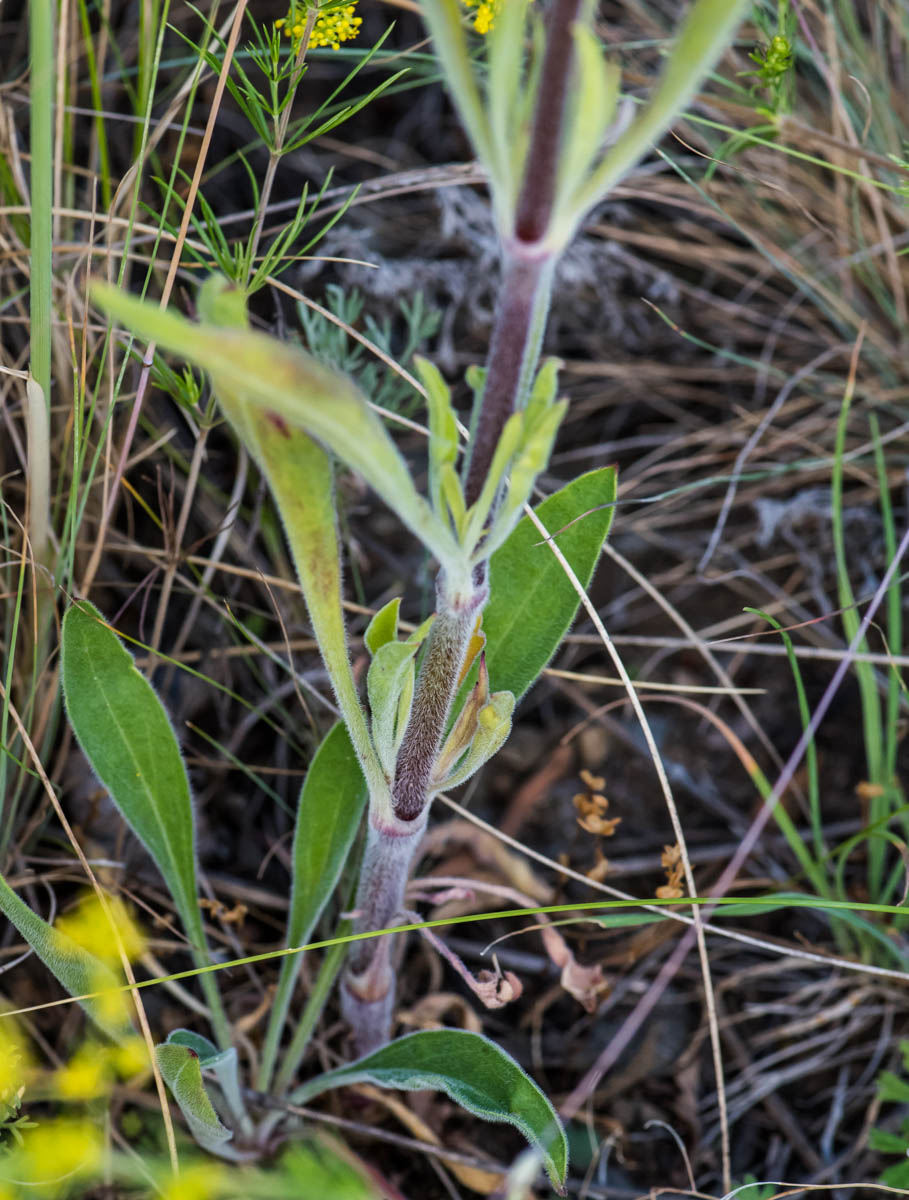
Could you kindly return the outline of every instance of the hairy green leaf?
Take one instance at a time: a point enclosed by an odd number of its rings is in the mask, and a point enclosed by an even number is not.
[[[356,836],[367,797],[366,783],[345,726],[339,722],[326,735],[310,764],[300,796],[292,851],[293,877],[286,943],[288,947],[298,947],[306,943],[337,883]],[[301,953],[283,958],[279,981],[273,1004],[259,1075],[259,1089],[268,1090],[279,1044],[302,959]]]
[[[206,1091],[202,1075],[202,1061],[196,1049],[180,1042],[178,1036],[188,1032],[180,1030],[171,1035],[175,1040],[155,1047],[155,1058],[161,1074],[183,1114],[193,1138],[204,1149],[221,1157],[237,1160],[246,1156],[226,1145],[234,1135],[221,1121]]]
[[[196,897],[195,835],[189,783],[172,725],[159,699],[116,634],[95,607],[84,600],[72,605],[64,617],[61,642],[62,679],[68,719],[90,764],[129,825],[152,856],[168,886],[188,933],[202,948],[201,928]]]
[[[0,876],[0,911],[28,943],[39,958],[71,996],[80,996],[109,989],[119,991],[122,984],[106,964],[65,935],[51,926],[32,910]],[[112,1003],[105,997],[80,1001],[87,1014],[103,1031],[118,1041],[132,1032],[121,993],[110,997]]]
[[[546,1168],[554,1186],[562,1188],[567,1168],[567,1142],[561,1123],[549,1100],[510,1055],[483,1036],[462,1030],[441,1029],[410,1034],[353,1063],[317,1077],[292,1094],[294,1102],[302,1104],[328,1089],[364,1081],[399,1090],[433,1089],[442,1091],[468,1111],[487,1120],[508,1122],[517,1127],[531,1143],[542,1151]]]
[[[396,754],[396,743],[395,734],[399,712],[399,700],[409,689],[412,696],[413,661],[419,649],[419,645],[395,641],[388,642],[376,651],[367,674],[367,686],[371,715],[372,740],[384,769],[389,775],[393,772]],[[410,709],[403,715],[405,723]]]
[[[364,634],[364,642],[371,656],[374,656],[381,647],[397,638],[398,619],[401,600],[400,597],[395,597],[373,616]]]
[[[194,820],[188,778],[172,726],[160,700],[114,632],[96,608],[87,601],[77,601],[64,616],[61,639],[61,675],[68,718],[84,754],[131,829],[150,853],[166,883],[200,966],[210,962],[197,896]],[[220,1040],[226,1045],[229,1037],[214,978],[206,973],[201,979]]]
[[[415,487],[408,468],[381,421],[347,377],[317,362],[300,348],[243,328],[222,328],[236,320],[195,324],[174,313],[134,298],[109,285],[96,283],[91,292],[97,304],[137,333],[209,371],[216,392],[242,396],[250,408],[255,407],[280,430],[288,427],[299,428],[331,449],[345,463],[359,472],[400,518],[448,570],[458,574],[468,569],[455,539]],[[200,312],[217,315],[227,288],[226,281],[215,276],[207,281],[199,296]]]
[[[579,606],[579,598],[554,555],[529,518],[524,517],[490,560],[490,598],[483,615],[483,628],[487,638],[486,661],[492,689],[511,692],[519,700],[549,662],[571,624]],[[589,585],[603,544],[611,526],[616,495],[616,470],[609,467],[584,474],[547,499],[535,511],[585,588]]]

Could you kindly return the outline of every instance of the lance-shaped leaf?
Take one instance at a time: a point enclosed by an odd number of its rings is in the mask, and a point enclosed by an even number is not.
[[[288,426],[306,431],[358,472],[445,567],[459,577],[468,569],[454,537],[415,488],[407,466],[380,420],[347,377],[317,362],[300,348],[247,329],[221,327],[234,322],[196,324],[158,306],[138,300],[107,284],[95,283],[91,296],[102,309],[139,335],[207,370],[217,391],[238,395],[278,419],[275,427]],[[200,292],[200,311],[213,312],[228,286],[223,278],[211,277]]]
[[[254,402],[222,373],[212,379],[220,407],[265,474],[281,515],[315,635],[351,739],[377,803],[382,803],[386,782],[372,747],[349,660],[343,608],[341,564],[334,490],[334,473],[328,453],[303,431],[288,424],[274,412]],[[246,324],[245,301],[241,292],[223,288],[217,277],[204,285],[198,298],[203,319],[227,330],[244,332]]]
[[[310,765],[300,794],[292,852],[293,875],[286,941],[287,948],[302,946],[306,943],[337,883],[358,831],[367,796],[365,780],[345,726],[339,722],[325,736]],[[302,963],[302,953],[284,957],[272,1008],[258,1079],[259,1090],[268,1090],[295,983]]]
[[[451,401],[449,389],[437,367],[424,358],[417,356],[413,362],[426,391],[429,420],[428,452],[429,456],[429,494],[431,502],[437,513],[442,513],[444,509],[442,498],[442,475],[443,467],[456,463],[459,447],[457,421]]]
[[[482,617],[487,640],[486,659],[492,688],[509,691],[519,700],[548,663],[574,619],[580,600],[551,550],[528,517],[524,517],[491,558],[489,572],[490,599]],[[557,543],[584,588],[588,586],[612,522],[616,492],[616,471],[610,466],[584,474],[543,502],[535,511]]]
[[[0,911],[28,943],[38,957],[70,995],[76,997],[109,990],[110,995],[79,1001],[88,1015],[106,1034],[118,1041],[132,1033],[121,991],[122,983],[105,963],[49,924],[33,911],[0,876]]]
[[[200,1055],[196,1049],[187,1045],[169,1041],[155,1047],[155,1058],[161,1074],[183,1114],[193,1138],[204,1149],[220,1157],[238,1161],[252,1157],[228,1145],[234,1134],[221,1121],[206,1091],[202,1076]],[[176,1031],[182,1034],[187,1031]]]
[[[159,699],[101,613],[87,601],[77,601],[64,616],[61,643],[62,680],[68,718],[84,754],[132,829],[151,855],[166,882],[186,928],[200,949],[203,944],[196,895],[195,833],[189,783],[172,725]]]
[[[588,178],[580,181],[566,204],[559,207],[564,239],[567,243],[577,222],[586,210],[601,199],[640,159],[684,111],[704,76],[725,49],[749,5],[751,0],[697,0],[691,6],[659,82],[644,110],[608,151],[602,161]],[[568,195],[570,179],[559,180],[562,194]],[[578,135],[586,141],[590,138],[586,129],[580,129]]]
[[[393,771],[396,755],[396,731],[399,726],[399,717],[403,718],[403,728],[409,715],[410,703],[406,704],[407,712],[401,712],[401,700],[413,699],[414,659],[420,647],[416,644],[395,641],[387,643],[376,652],[368,671],[367,686],[371,715],[372,739],[382,765],[390,777]]]
[[[209,962],[203,925],[197,901],[195,833],[189,782],[174,732],[160,700],[114,632],[95,607],[86,601],[77,601],[64,616],[61,639],[61,675],[68,718],[83,752],[130,828],[146,848],[164,878],[192,946],[195,959],[200,966]],[[221,1041],[230,1041],[214,978],[207,973],[201,979]]]
[[[487,1120],[512,1123],[543,1153],[546,1168],[554,1187],[562,1188],[567,1168],[567,1143],[563,1127],[549,1100],[509,1054],[483,1036],[462,1030],[441,1029],[414,1033],[401,1038],[351,1064],[318,1076],[293,1093],[292,1102],[304,1104],[328,1089],[365,1081],[400,1090],[441,1090],[468,1111]]]

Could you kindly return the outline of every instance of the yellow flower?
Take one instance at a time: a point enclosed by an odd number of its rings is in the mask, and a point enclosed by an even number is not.
[[[144,953],[145,938],[124,904],[117,896],[107,896],[108,915],[95,893],[89,893],[75,911],[58,919],[55,927],[73,941],[109,965],[119,964],[120,960],[116,939],[111,924],[112,920],[130,962]]]
[[[164,1184],[161,1194],[161,1200],[212,1200],[222,1193],[228,1181],[227,1171],[220,1164],[201,1162],[181,1168],[179,1175],[170,1177]]]
[[[476,31],[485,36],[492,28],[501,0],[463,0],[465,7],[476,10],[473,19],[473,24]]]
[[[118,1075],[124,1079],[132,1078],[149,1068],[150,1062],[147,1048],[144,1040],[138,1036],[126,1039],[122,1044],[109,1049],[108,1055],[111,1062]]]
[[[314,24],[309,41],[309,46],[316,48],[329,46],[338,51],[342,42],[349,41],[356,37],[362,24],[362,18],[355,15],[356,5],[356,1],[320,14]],[[307,9],[294,6],[287,18],[275,22],[275,26],[291,39],[296,51],[305,31],[305,16]]]
[[[39,1125],[23,1132],[23,1144],[3,1160],[3,1172],[8,1180],[15,1179],[30,1185],[29,1192],[37,1186],[39,1195],[58,1195],[58,1189],[49,1190],[48,1185],[70,1181],[75,1176],[92,1176],[101,1166],[103,1154],[103,1137],[98,1125],[86,1119],[59,1118]]]
[[[63,1100],[89,1100],[106,1093],[112,1081],[112,1071],[107,1048],[91,1042],[86,1042],[76,1052],[68,1063],[53,1074],[53,1085],[56,1092]]]

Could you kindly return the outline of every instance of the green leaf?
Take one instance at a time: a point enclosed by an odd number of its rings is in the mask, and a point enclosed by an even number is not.
[[[519,700],[549,662],[572,623],[580,600],[553,553],[529,518],[525,516],[490,560],[490,598],[483,615],[483,628],[487,638],[486,659],[492,689],[511,692]],[[612,523],[616,493],[616,470],[609,466],[580,476],[545,501],[535,510],[585,589],[589,586],[602,547]]]
[[[332,463],[326,451],[306,433],[260,405],[228,375],[212,373],[213,384],[220,407],[265,474],[280,512],[319,648],[353,744],[377,803],[385,796],[386,781],[371,742],[350,663],[342,602],[342,581]],[[214,276],[199,292],[200,313],[223,331],[245,335],[246,311],[243,293],[221,286],[223,282]]]
[[[71,996],[80,996],[109,989],[119,991],[122,984],[106,964],[65,935],[51,926],[32,910],[0,876],[0,911],[28,943],[39,958]],[[122,995],[117,995],[115,1004],[110,1004],[103,998],[79,1001],[87,1014],[101,1029],[115,1040],[120,1040],[133,1032],[122,1003]]]
[[[187,1047],[198,1056],[200,1069],[211,1072],[236,1120],[241,1122],[247,1116],[240,1086],[237,1051],[234,1047],[221,1050],[208,1039],[196,1032],[184,1029],[178,1029],[168,1034],[167,1043]]]
[[[375,655],[382,646],[396,639],[397,635],[399,609],[401,601],[400,597],[395,597],[373,616],[364,634],[364,642],[371,656]]]
[[[310,764],[300,796],[292,851],[293,877],[286,942],[288,947],[299,947],[306,943],[337,883],[358,831],[367,797],[366,783],[345,726],[339,722],[326,735]],[[273,1004],[258,1080],[259,1090],[268,1090],[280,1040],[302,959],[302,953],[283,958],[279,981]]]
[[[155,1058],[161,1074],[182,1112],[193,1137],[200,1146],[211,1153],[237,1161],[247,1156],[226,1145],[233,1137],[233,1132],[224,1126],[217,1114],[206,1091],[202,1076],[200,1056],[193,1047],[169,1039],[166,1043],[155,1047]],[[175,1036],[188,1031],[175,1031]]]
[[[395,736],[399,707],[399,699],[407,689],[414,672],[413,661],[420,647],[416,644],[395,641],[386,643],[376,653],[367,673],[367,686],[371,715],[372,740],[383,767],[389,776],[393,773],[396,755],[396,740]]]
[[[909,1103],[909,1082],[890,1071],[883,1071],[877,1078],[878,1096],[881,1101],[892,1101],[902,1103]]]
[[[303,1105],[327,1089],[368,1081],[383,1087],[405,1090],[432,1089],[442,1091],[468,1111],[487,1120],[507,1122],[517,1127],[533,1146],[541,1150],[549,1177],[557,1188],[562,1187],[567,1169],[567,1141],[559,1117],[545,1095],[508,1053],[483,1036],[461,1030],[442,1029],[414,1033],[401,1038],[351,1064],[318,1076],[293,1093],[293,1101]]]
[[[909,1149],[906,1137],[881,1129],[870,1129],[868,1137],[868,1145],[869,1149],[887,1153],[906,1154]]]
[[[347,377],[317,362],[300,348],[236,326],[238,305],[232,305],[230,319],[222,319],[222,307],[230,293],[225,279],[212,276],[199,293],[199,311],[218,322],[195,324],[176,314],[127,295],[111,285],[96,283],[91,290],[94,301],[103,309],[137,333],[209,371],[216,392],[241,396],[251,408],[255,407],[281,433],[287,426],[300,429],[318,440],[366,479],[378,494],[445,567],[457,576],[469,570],[454,537],[415,488],[409,469],[380,420]],[[243,435],[245,422],[235,422]]]
[[[884,1171],[880,1177],[881,1182],[891,1187],[898,1189],[902,1191],[909,1192],[909,1162],[902,1162],[891,1167]]]
[[[603,197],[635,164],[682,114],[693,98],[702,79],[728,45],[751,0],[696,0],[688,12],[661,78],[646,107],[610,149],[589,178],[580,182],[569,205],[561,206],[565,242],[584,212]]]
[[[96,608],[85,600],[72,605],[64,617],[61,641],[62,680],[68,718],[84,754],[129,825],[151,855],[168,886],[187,932],[200,950],[204,944],[196,897],[195,833],[188,778],[172,726],[160,700],[114,632]]]

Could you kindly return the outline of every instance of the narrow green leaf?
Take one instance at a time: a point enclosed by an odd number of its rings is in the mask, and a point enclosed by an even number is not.
[[[437,367],[421,356],[416,356],[413,363],[426,391],[429,432],[428,446],[429,464],[429,484],[428,491],[431,502],[437,513],[443,512],[441,474],[444,465],[456,463],[459,447],[457,421],[451,401],[450,391]]]
[[[465,782],[500,749],[510,734],[515,698],[511,692],[498,692],[491,695],[488,703],[479,711],[477,731],[465,756],[446,779],[439,784],[440,788],[454,788]]]
[[[625,133],[621,135],[589,178],[579,184],[572,200],[571,225],[566,231],[568,237],[584,212],[603,197],[635,164],[683,113],[687,104],[691,102],[702,79],[728,45],[751,0],[695,0],[688,12],[661,78],[647,105]]]
[[[86,601],[77,601],[64,616],[61,638],[61,675],[67,715],[84,754],[130,828],[151,855],[167,885],[189,939],[198,966],[210,963],[197,896],[195,833],[189,783],[175,734],[162,704],[115,633],[95,607]],[[220,1042],[229,1045],[229,1031],[213,976],[205,974],[201,980]]]
[[[379,495],[446,568],[458,574],[467,569],[455,539],[415,487],[408,468],[381,421],[347,377],[317,362],[300,348],[243,328],[235,327],[236,305],[230,321],[219,319],[218,324],[193,323],[173,312],[134,298],[107,284],[94,283],[91,296],[100,307],[139,335],[209,371],[216,392],[242,396],[249,405],[257,408],[278,428],[293,426],[316,438],[365,478]],[[199,294],[200,311],[215,317],[229,292],[225,280],[212,276]]]
[[[213,384],[219,405],[265,474],[281,515],[315,635],[344,720],[363,769],[378,803],[387,784],[371,743],[350,662],[343,608],[341,563],[334,489],[334,470],[328,454],[308,434],[257,403],[226,374],[213,375]],[[244,335],[247,320],[244,294],[222,286],[223,282],[215,276],[202,287],[199,297],[200,312],[205,319],[224,329]]]
[[[390,776],[393,771],[396,754],[395,736],[399,707],[399,700],[407,685],[413,669],[413,661],[419,649],[418,645],[405,642],[388,642],[376,652],[367,674],[367,687],[371,716],[372,740],[384,769]]]
[[[123,985],[107,965],[62,933],[51,926],[32,910],[0,876],[0,911],[28,943],[39,958],[72,997],[112,989],[111,1002],[105,997],[80,1002],[88,1015],[103,1031],[116,1040],[120,1040],[132,1032],[119,988]]]
[[[339,722],[329,732],[320,745],[306,775],[299,802],[292,853],[293,877],[286,943],[289,948],[305,944],[335,888],[358,831],[367,796],[365,780],[345,726]],[[273,1005],[258,1081],[259,1090],[268,1090],[284,1025],[303,955],[296,954],[284,958]]]
[[[194,1048],[173,1041],[155,1047],[155,1056],[160,1072],[181,1110],[193,1137],[203,1149],[220,1156],[235,1159],[241,1156],[225,1147],[234,1135],[220,1120],[209,1098],[202,1078],[200,1057]]]
[[[545,1095],[510,1055],[485,1037],[462,1030],[441,1029],[414,1033],[401,1038],[351,1064],[319,1076],[293,1093],[293,1101],[302,1105],[328,1089],[365,1081],[400,1090],[441,1090],[468,1111],[487,1120],[507,1122],[518,1128],[530,1143],[541,1150],[550,1180],[561,1189],[567,1169],[567,1141],[559,1117]]]
[[[196,898],[195,834],[189,784],[174,731],[160,700],[114,632],[96,608],[87,601],[77,601],[64,616],[61,641],[62,680],[68,718],[86,758],[129,825],[155,861],[171,893],[188,934],[202,949],[201,925]]]
[[[487,638],[486,659],[492,689],[510,691],[519,700],[549,662],[571,624],[579,606],[579,598],[554,555],[529,518],[525,516],[490,560],[490,599],[483,615],[483,628]],[[535,511],[551,535],[557,535],[557,544],[584,588],[588,587],[613,518],[616,489],[616,468],[607,467],[582,475],[543,502]]]

